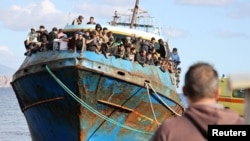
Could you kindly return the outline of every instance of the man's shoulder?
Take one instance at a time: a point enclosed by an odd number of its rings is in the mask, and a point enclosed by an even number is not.
[[[168,128],[173,128],[169,126],[176,126],[181,125],[188,120],[183,116],[178,116],[180,117],[174,117],[164,121],[162,124],[164,127],[164,125]]]

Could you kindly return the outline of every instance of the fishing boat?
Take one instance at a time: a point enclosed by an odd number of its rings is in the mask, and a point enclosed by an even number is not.
[[[74,54],[70,51],[53,50],[55,51],[40,52],[27,56],[19,68],[14,74],[11,84],[19,104],[20,108],[26,119],[31,136],[33,141],[48,141],[52,140],[75,141],[83,141],[87,140],[92,141],[132,141],[149,140],[161,122],[170,118],[183,115],[184,107],[176,90],[176,86],[173,80],[173,76],[170,72],[162,70],[157,66],[149,65],[144,67],[140,64],[131,62],[131,61],[111,56],[107,57],[104,55],[89,51],[80,52]],[[152,37],[158,39],[162,38],[161,36],[134,28],[134,20],[132,20],[129,28],[112,23],[104,26],[114,33],[114,36],[127,36],[133,33],[147,40]],[[95,27],[91,25],[80,24],[82,25],[66,25],[64,29],[65,33],[69,35],[80,29],[90,29]],[[134,12],[138,9],[138,0],[135,5]],[[135,19],[135,13],[132,18]]]

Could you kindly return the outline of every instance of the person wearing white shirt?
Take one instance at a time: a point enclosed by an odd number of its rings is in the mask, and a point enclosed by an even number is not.
[[[53,50],[68,50],[68,39],[66,34],[63,34],[65,35],[60,38],[54,39],[54,40],[53,43],[54,41],[53,46]]]

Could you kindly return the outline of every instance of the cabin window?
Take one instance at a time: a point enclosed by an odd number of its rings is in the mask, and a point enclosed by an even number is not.
[[[234,90],[232,94],[232,97],[239,98],[244,98],[244,90],[242,89],[238,90]]]

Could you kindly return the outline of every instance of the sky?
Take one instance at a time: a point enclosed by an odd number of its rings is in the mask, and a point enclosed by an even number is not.
[[[154,19],[154,24],[160,26],[162,35],[165,41],[168,41],[170,48],[177,47],[181,62],[180,67],[182,68],[180,85],[177,91],[181,93],[185,74],[189,66],[197,62],[207,62],[213,65],[221,77],[223,75],[227,76],[234,73],[245,73],[250,72],[250,0],[140,0],[139,4],[139,8],[147,11]],[[40,25],[44,25],[49,32],[54,27],[62,28],[67,24],[72,22],[72,20],[80,15],[84,16],[84,22],[88,21],[90,16],[94,16],[97,23],[106,23],[111,21],[115,10],[122,14],[134,7],[135,0],[45,0],[1,0],[0,11],[0,64],[14,69],[18,69],[25,57],[24,55],[25,49],[23,42],[32,26],[38,29]]]

